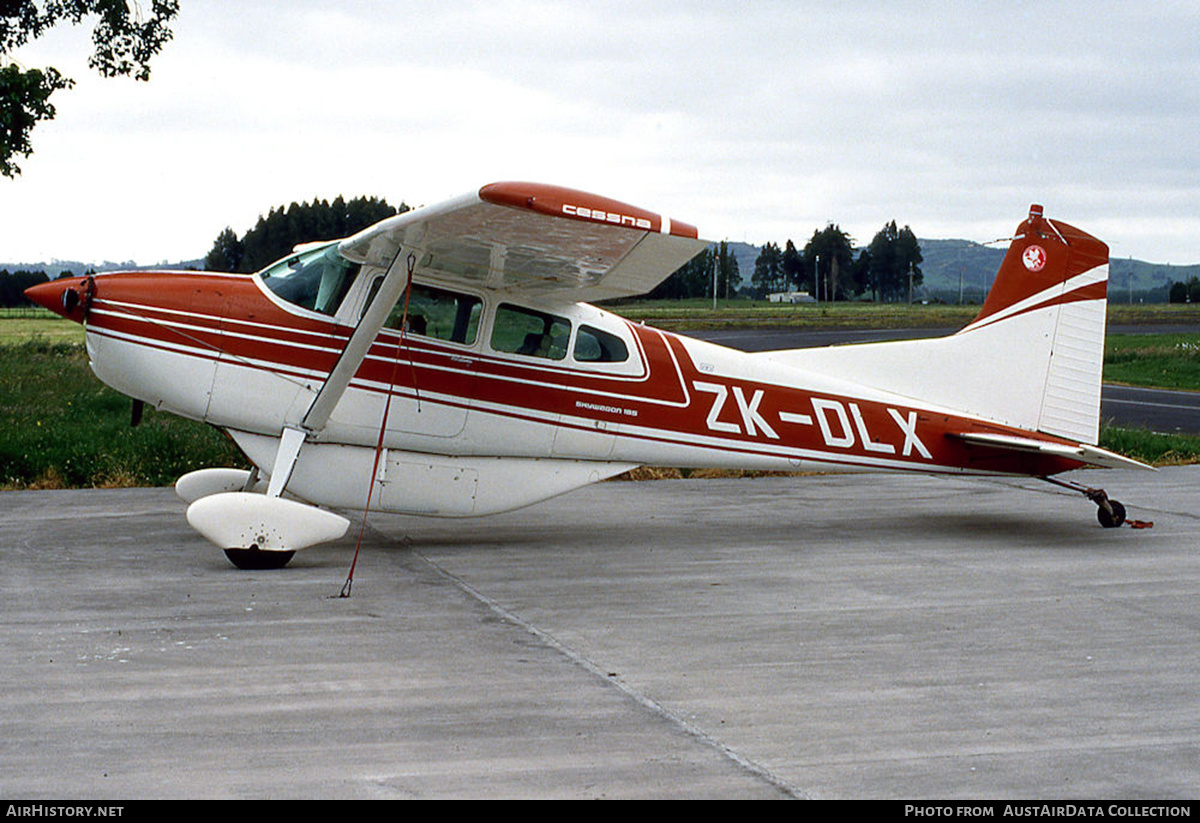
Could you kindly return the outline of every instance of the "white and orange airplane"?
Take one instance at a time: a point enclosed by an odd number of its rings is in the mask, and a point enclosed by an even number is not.
[[[1040,477],[1074,489],[1094,501],[1104,527],[1124,523],[1125,509],[1101,490],[1053,476],[1084,466],[1150,468],[1097,446],[1109,250],[1102,242],[1033,208],[1019,227],[979,316],[953,336],[931,339],[748,354],[624,320],[586,302],[645,293],[706,247],[695,227],[604,197],[539,183],[495,183],[454,200],[393,216],[349,238],[306,245],[255,275],[173,271],[108,273],[41,284],[26,293],[46,308],[85,324],[90,364],[100,380],[137,401],[215,426],[232,436],[254,469],[211,468],[184,475],[176,485],[191,524],[240,567],[281,567],[301,548],[343,536],[350,521],[332,508],[461,518],[513,510],[644,465],[803,471],[880,471]]]

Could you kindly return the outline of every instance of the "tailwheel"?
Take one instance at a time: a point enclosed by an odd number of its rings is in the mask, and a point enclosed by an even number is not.
[[[1118,501],[1105,498],[1097,502],[1097,518],[1100,524],[1106,528],[1111,528],[1118,527],[1125,523],[1126,517],[1126,511],[1124,506]]]
[[[226,556],[235,567],[244,570],[264,570],[284,568],[294,555],[296,551],[261,550],[256,547],[249,548],[232,548],[223,550]]]
[[[1109,498],[1104,490],[1093,488],[1074,482],[1048,476],[1040,478],[1046,481],[1058,486],[1077,492],[1083,495],[1097,506],[1097,518],[1101,526],[1108,528],[1115,528],[1126,524],[1134,528],[1149,528],[1153,526],[1152,522],[1147,521],[1127,520],[1126,511],[1124,505],[1118,501]]]

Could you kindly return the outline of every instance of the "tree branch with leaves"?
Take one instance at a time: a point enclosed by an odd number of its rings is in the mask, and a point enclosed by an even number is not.
[[[137,3],[124,0],[48,0],[39,4],[29,0],[0,0],[0,174],[12,178],[22,173],[14,158],[31,156],[32,150],[30,135],[36,123],[53,119],[56,112],[49,99],[54,92],[73,86],[75,82],[52,67],[24,69],[11,57],[12,52],[59,24],[80,25],[86,18],[98,17],[92,32],[94,51],[87,64],[105,78],[127,76],[144,81],[150,77],[150,61],[172,37],[169,25],[179,11],[179,0],[151,0],[148,13]]]

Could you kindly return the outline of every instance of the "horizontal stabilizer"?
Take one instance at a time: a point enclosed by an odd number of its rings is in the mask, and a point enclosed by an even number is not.
[[[1079,461],[1091,465],[1108,468],[1130,468],[1156,470],[1151,466],[1098,447],[1084,444],[1058,443],[1010,435],[983,433],[950,433],[945,436],[963,441],[969,444],[1020,452],[1033,453]]]

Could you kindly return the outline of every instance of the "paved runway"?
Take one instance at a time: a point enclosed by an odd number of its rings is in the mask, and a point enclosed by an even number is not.
[[[1200,789],[1200,516],[1200,466],[1157,472],[1083,472],[1077,478],[1104,487],[1153,529],[1101,529],[1087,500],[1039,482],[852,476],[603,483],[520,512],[467,522],[374,516],[349,598],[339,598],[355,541],[310,549],[281,572],[239,572],[188,528],[171,490],[36,491],[0,493],[0,589],[4,658],[0,673],[0,795],[27,798],[614,798],[1195,799]]]

